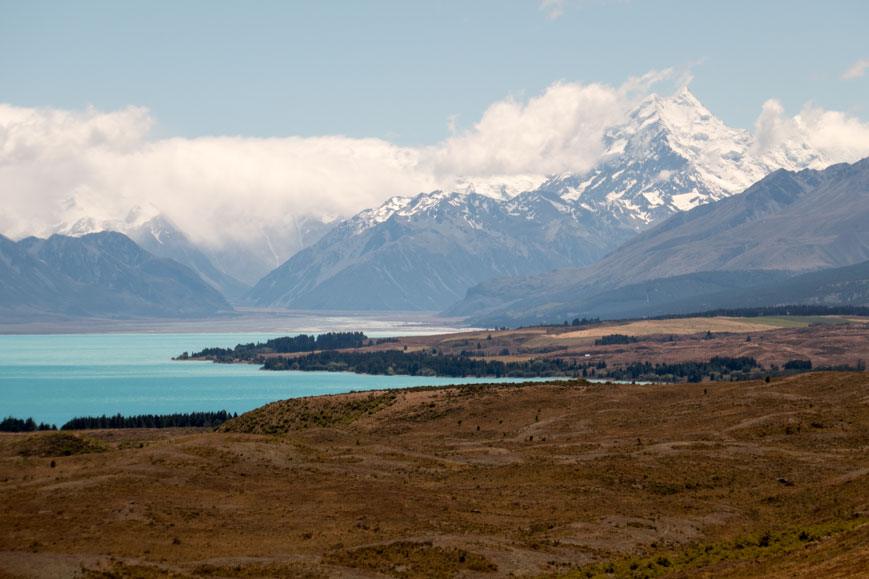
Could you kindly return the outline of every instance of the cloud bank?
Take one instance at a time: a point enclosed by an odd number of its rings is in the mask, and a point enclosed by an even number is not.
[[[524,102],[511,98],[492,104],[473,127],[431,147],[404,148],[381,139],[360,139],[341,136],[269,138],[226,137],[151,139],[152,118],[146,108],[132,107],[110,112],[89,109],[83,112],[0,106],[0,194],[4,209],[0,217],[0,232],[11,237],[49,234],[60,226],[88,216],[96,221],[122,220],[136,206],[154,206],[197,242],[216,247],[244,240],[257,230],[277,228],[302,216],[326,221],[347,216],[378,204],[394,194],[407,195],[437,189],[453,189],[476,179],[523,177],[566,171],[581,171],[590,167],[600,155],[600,138],[605,128],[621,116],[639,87],[654,80],[649,76],[615,87],[556,82],[541,95]]]
[[[86,217],[102,220],[121,220],[136,206],[154,206],[197,242],[214,248],[239,243],[266,229],[278,230],[302,217],[326,221],[345,217],[377,205],[393,195],[409,195],[436,189],[461,189],[476,180],[525,184],[549,174],[586,171],[600,159],[604,130],[624,119],[625,113],[663,79],[673,80],[673,71],[661,71],[630,80],[619,86],[557,82],[532,99],[507,98],[491,105],[476,124],[431,147],[404,148],[381,139],[358,139],[341,136],[269,138],[220,137],[154,139],[150,133],[155,121],[146,108],[130,107],[110,112],[91,109],[79,112],[0,105],[0,232],[15,239],[27,235],[48,235],[59,226]],[[757,124],[757,140],[767,147],[798,137],[827,153],[833,160],[855,160],[869,153],[869,125],[842,113],[807,106],[794,117],[787,117],[777,100],[765,103]]]

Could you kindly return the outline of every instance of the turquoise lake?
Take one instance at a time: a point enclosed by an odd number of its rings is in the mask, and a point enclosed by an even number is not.
[[[379,376],[318,372],[270,372],[259,370],[259,366],[214,364],[210,362],[172,361],[172,357],[184,351],[193,352],[209,346],[232,347],[239,343],[262,341],[282,334],[115,334],[55,335],[0,335],[0,417],[13,416],[61,426],[73,417],[121,414],[125,415],[224,410],[241,413],[273,401],[297,397],[387,388],[517,380],[438,378],[401,376]]]

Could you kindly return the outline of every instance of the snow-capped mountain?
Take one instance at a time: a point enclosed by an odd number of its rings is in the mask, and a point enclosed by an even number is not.
[[[466,288],[494,275],[517,275],[527,272],[541,272],[579,262],[588,263],[601,257],[607,249],[603,238],[624,238],[631,233],[617,229],[605,230],[603,223],[596,221],[589,228],[584,213],[544,194],[526,193],[505,202],[474,193],[470,194],[436,192],[409,198],[393,198],[378,209],[365,211],[344,222],[311,247],[304,249],[260,281],[248,296],[257,304],[316,309],[377,309],[436,310],[461,298]]]
[[[133,207],[122,220],[95,216],[99,213],[92,208],[84,209],[71,199],[68,213],[70,220],[55,226],[50,233],[74,237],[108,231],[123,233],[149,252],[159,257],[171,258],[191,268],[206,282],[231,300],[237,301],[264,275],[276,267],[301,248],[319,239],[332,225],[314,220],[292,219],[288,226],[272,230],[262,230],[260,234],[241,243],[225,244],[222,248],[196,244],[153,205],[147,204]]]
[[[124,219],[96,219],[88,214],[72,222],[59,224],[54,230],[55,234],[72,237],[80,237],[90,234],[104,232],[118,232],[127,236],[144,249],[156,256],[173,259],[193,269],[204,281],[230,299],[239,299],[250,287],[224,271],[219,270],[206,255],[153,206],[149,205],[138,206],[129,211]]]
[[[576,203],[594,212],[609,212],[638,231],[670,215],[741,192],[776,169],[800,170],[806,168],[820,169],[833,162],[804,143],[788,143],[770,151],[759,151],[748,131],[729,128],[706,109],[686,87],[671,97],[650,96],[631,112],[626,122],[607,131],[604,140],[606,152],[601,162],[589,173],[582,175],[571,174],[555,177],[542,184],[540,188],[557,194],[566,201]]]
[[[625,122],[608,130],[603,141],[607,153],[589,173],[552,176],[537,186],[541,179],[530,176],[498,186],[496,180],[468,181],[463,192],[436,192],[409,197],[394,197],[377,208],[366,210],[343,222],[314,245],[298,253],[259,282],[248,296],[259,305],[331,309],[442,309],[463,295],[470,286],[493,277],[536,273],[560,267],[590,265],[637,233],[675,213],[739,193],[775,169],[823,168],[830,162],[804,143],[789,143],[771,151],[760,151],[747,131],[729,128],[706,109],[686,88],[671,97],[649,96],[628,114]],[[518,182],[532,186],[527,192],[514,194]]]
[[[864,305],[867,297],[869,261],[869,169],[869,158],[852,164],[840,163],[822,170],[776,171],[737,195],[675,215],[635,237],[589,267],[563,269],[532,277],[492,279],[469,290],[465,299],[449,308],[451,315],[472,317],[472,323],[486,325],[547,323],[577,317],[619,318],[695,312],[713,309],[809,303]]]

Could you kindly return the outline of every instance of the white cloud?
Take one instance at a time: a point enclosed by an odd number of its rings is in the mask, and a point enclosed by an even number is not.
[[[246,238],[254,227],[277,226],[301,215],[324,219],[346,215],[380,202],[389,191],[415,192],[435,188],[434,180],[416,170],[419,152],[376,139],[353,139],[342,137],[263,139],[229,137],[215,138],[148,140],[152,120],[143,108],[130,108],[106,114],[91,110],[81,113],[0,106],[0,196],[4,209],[0,216],[0,232],[12,236],[49,233],[58,223],[88,216],[101,220],[121,219],[136,205],[154,204],[194,239],[212,245],[222,245]]]
[[[858,60],[842,74],[841,79],[844,80],[850,80],[863,77],[868,67],[869,69],[869,58],[863,58]]]
[[[603,152],[601,138],[607,128],[624,119],[625,112],[663,80],[674,80],[675,71],[654,71],[617,86],[556,82],[539,95],[529,99],[508,98],[492,104],[469,130],[459,131],[437,145],[415,148],[401,147],[382,139],[358,139],[339,136],[270,138],[215,137],[155,139],[150,133],[154,120],[145,108],[131,107],[107,113],[91,109],[81,112],[0,106],[0,233],[13,237],[50,234],[56,226],[90,216],[98,221],[123,219],[133,207],[154,205],[194,240],[217,248],[245,241],[265,230],[288,230],[299,217],[325,220],[347,217],[363,209],[376,206],[393,195],[407,195],[437,189],[466,190],[476,179],[481,188],[497,189],[499,181],[515,189],[551,174],[585,171],[595,164]],[[869,126],[843,113],[807,106],[796,117],[787,117],[778,101],[767,101],[758,120],[756,147],[766,151],[797,137],[822,150],[832,161],[853,161],[869,154]]]
[[[518,183],[544,174],[588,169],[601,154],[600,136],[605,128],[620,118],[629,102],[665,72],[627,81],[623,87],[559,82],[526,102],[511,98],[490,105],[478,123],[434,146],[418,148],[401,147],[381,139],[358,139],[339,136],[270,138],[221,137],[153,139],[149,133],[154,122],[146,108],[130,107],[114,112],[32,109],[0,104],[0,233],[14,237],[50,234],[56,226],[88,216],[98,221],[123,219],[132,207],[153,205],[196,241],[217,247],[242,241],[261,229],[279,228],[302,216],[322,220],[344,217],[380,203],[392,195],[453,188],[476,178],[500,177]]]
[[[566,4],[568,4],[568,0],[539,0],[538,7],[539,11],[544,12],[547,19],[551,21],[558,20],[564,13]],[[572,0],[570,3],[573,8],[584,8],[592,5],[611,4],[625,4],[630,2],[630,0]]]
[[[604,130],[622,118],[625,107],[625,97],[621,91],[604,85],[582,85],[574,83],[556,83],[548,88],[543,95],[522,102],[511,98],[492,104],[472,129],[456,135],[435,147],[422,151],[422,160],[440,180],[447,180],[450,176],[465,175],[489,176],[537,173],[550,174],[569,170],[580,171],[589,169],[603,153],[601,139]]]
[[[869,155],[869,124],[839,111],[828,111],[807,103],[795,117],[788,117],[779,101],[771,99],[764,103],[761,113],[756,123],[754,146],[760,152],[768,152],[785,143],[803,143],[809,149],[815,149],[831,162],[854,162]]]
[[[755,138],[753,144],[756,151],[763,152],[768,151],[783,142],[794,138],[797,134],[796,127],[792,122],[784,117],[784,108],[778,100],[769,99],[762,106],[761,112],[755,124]]]
[[[554,20],[560,17],[563,13],[564,0],[541,0],[539,4],[539,9],[545,13],[548,20]]]

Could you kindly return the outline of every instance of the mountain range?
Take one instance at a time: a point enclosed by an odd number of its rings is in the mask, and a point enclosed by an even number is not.
[[[6,317],[36,317],[44,315],[130,317],[149,316],[174,317],[195,316],[231,311],[231,307],[220,293],[201,279],[193,270],[171,259],[157,257],[144,250],[129,238],[117,232],[102,232],[75,237],[54,235],[47,239],[31,237],[15,242],[0,234],[0,312]]]
[[[576,316],[626,317],[749,305],[777,305],[788,295],[797,303],[824,303],[825,297],[836,297],[838,303],[862,304],[866,297],[865,263],[869,255],[869,158],[853,164],[836,164],[824,170],[776,171],[740,194],[681,213],[640,234],[590,267],[561,269],[541,275],[490,280],[469,290],[465,299],[448,310],[448,315],[471,316],[475,323],[532,323],[559,321]],[[824,279],[837,281],[822,291]]]
[[[132,208],[123,219],[98,218],[90,215],[78,216],[82,210],[72,201],[71,219],[54,227],[53,233],[76,237],[91,233],[110,231],[122,233],[155,255],[174,259],[196,271],[204,280],[231,300],[239,302],[258,280],[300,249],[318,240],[333,225],[311,219],[288,217],[285,227],[262,229],[257,235],[239,242],[216,246],[194,242],[157,208],[148,204]]]
[[[4,311],[79,312],[83,315],[183,315],[232,309],[229,303],[298,309],[439,311],[485,325],[557,321],[580,314],[618,317],[720,302],[753,288],[794,294],[782,284],[803,273],[853,265],[869,259],[864,229],[866,213],[862,164],[829,166],[832,160],[796,137],[772,147],[743,130],[729,128],[706,109],[686,88],[669,97],[650,95],[625,115],[625,121],[607,130],[602,139],[603,155],[590,171],[549,176],[485,177],[460,183],[459,191],[440,191],[393,197],[378,207],[363,211],[335,225],[287,217],[288,227],[265,231],[257,238],[213,246],[194,242],[154,206],[136,207],[122,220],[97,217],[71,201],[67,219],[49,239],[2,240],[5,273],[0,304]]]
[[[706,109],[686,88],[671,97],[652,95],[635,107],[624,123],[609,129],[604,138],[605,153],[596,167],[588,173],[553,176],[535,189],[510,197],[491,198],[475,193],[432,192],[411,197],[394,197],[377,208],[363,211],[340,225],[263,278],[247,296],[255,305],[293,308],[440,310],[462,298],[470,287],[496,277],[542,273],[551,269],[592,264],[637,234],[672,215],[730,197],[776,169],[822,168],[830,161],[803,142],[790,142],[769,150],[761,150],[746,131],[729,128]]]

